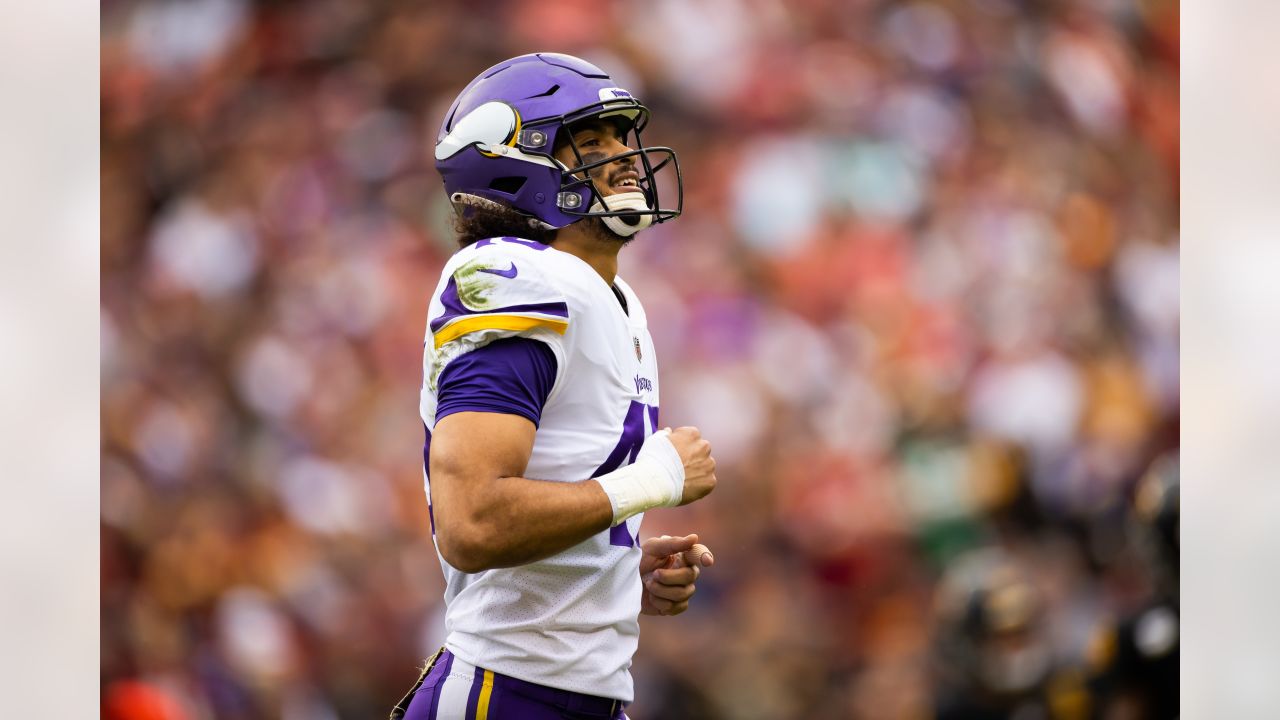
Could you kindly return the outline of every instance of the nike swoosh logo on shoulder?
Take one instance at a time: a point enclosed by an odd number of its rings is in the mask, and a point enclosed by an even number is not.
[[[511,265],[508,269],[503,270],[488,268],[482,268],[478,271],[481,272],[497,275],[508,279],[516,277],[518,273],[518,270],[512,262]]]

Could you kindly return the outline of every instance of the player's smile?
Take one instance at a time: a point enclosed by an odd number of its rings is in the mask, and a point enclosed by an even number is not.
[[[641,192],[638,182],[639,178],[638,173],[633,169],[629,168],[621,172],[614,173],[611,178],[608,186],[609,194],[617,194],[627,192]]]
[[[627,158],[619,161],[598,167],[588,171],[603,196],[610,196],[630,192],[642,192],[639,186],[639,176],[631,159]],[[602,152],[587,152],[582,155],[582,164],[589,164],[601,161],[613,155],[621,154],[630,151],[623,143],[617,143],[616,151],[608,154]],[[621,167],[614,168],[615,163]]]

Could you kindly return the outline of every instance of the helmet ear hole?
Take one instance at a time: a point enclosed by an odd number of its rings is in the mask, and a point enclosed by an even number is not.
[[[489,187],[491,190],[510,195],[516,195],[526,182],[527,178],[520,176],[508,176],[496,178],[490,182]]]

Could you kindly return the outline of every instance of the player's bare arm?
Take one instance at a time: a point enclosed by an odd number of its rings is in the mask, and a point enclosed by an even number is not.
[[[549,557],[581,542],[615,524],[615,509],[602,484],[595,480],[568,483],[544,481],[522,477],[533,448],[535,425],[524,417],[500,413],[460,412],[441,419],[434,434],[429,473],[437,523],[437,540],[446,561],[466,573],[525,564]],[[694,427],[681,427],[668,435],[684,469],[684,486],[678,504],[688,504],[711,493],[716,483],[710,445]]]

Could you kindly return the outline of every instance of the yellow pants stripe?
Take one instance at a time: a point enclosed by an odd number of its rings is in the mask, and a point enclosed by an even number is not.
[[[490,699],[492,692],[494,680],[494,673],[490,670],[484,670],[482,685],[478,699],[476,716],[476,720],[487,720]]]

